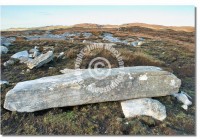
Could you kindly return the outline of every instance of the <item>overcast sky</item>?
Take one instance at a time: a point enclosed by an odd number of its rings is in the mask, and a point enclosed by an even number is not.
[[[1,29],[15,28],[22,27],[34,27],[56,25],[72,25],[82,23],[87,23],[108,24],[117,24],[132,23],[136,22],[154,24],[164,25],[171,26],[194,26],[195,20],[195,8],[192,6],[1,6]]]

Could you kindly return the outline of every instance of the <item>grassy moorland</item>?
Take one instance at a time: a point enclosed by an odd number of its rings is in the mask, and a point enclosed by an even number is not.
[[[16,39],[9,48],[9,53],[1,55],[1,76],[3,80],[9,81],[10,85],[3,85],[1,88],[1,133],[4,135],[195,135],[196,129],[195,127],[196,123],[196,105],[195,101],[196,97],[195,92],[195,32],[176,31],[171,29],[155,29],[137,26],[128,26],[119,29],[113,28],[88,28],[76,27],[51,30],[51,34],[61,34],[67,32],[89,32],[93,35],[86,39],[82,36],[75,36],[73,43],[69,40],[34,40],[28,41],[23,37],[26,35],[26,31],[7,31],[1,32],[1,36],[14,36]],[[182,104],[177,101],[174,97],[170,96],[155,98],[166,106],[167,114],[167,118],[162,122],[146,116],[139,116],[135,118],[126,119],[123,114],[121,109],[120,102],[109,102],[92,104],[70,107],[55,108],[31,113],[21,113],[9,111],[3,108],[6,93],[15,86],[17,82],[35,79],[42,77],[60,74],[59,71],[65,68],[74,68],[75,59],[80,50],[88,44],[82,42],[85,40],[93,42],[109,42],[101,38],[103,33],[112,33],[114,37],[122,39],[132,38],[133,39],[140,37],[144,38],[145,42],[139,47],[135,47],[118,43],[114,46],[118,51],[122,53],[123,59],[125,66],[136,66],[141,65],[158,66],[173,73],[182,80],[181,90],[186,92],[193,98],[192,103],[187,112],[181,108]],[[44,47],[54,46],[54,54],[65,53],[64,59],[56,60],[56,59],[40,68],[31,70],[30,72],[26,72],[27,66],[18,62],[13,65],[5,67],[2,65],[5,61],[9,60],[10,56],[17,52],[34,48],[34,46],[39,46],[42,51]],[[115,58],[107,50],[98,50],[85,56],[81,68],[87,68],[89,61],[98,56],[104,57],[108,59],[112,65],[112,67],[118,67],[118,64]],[[30,35],[35,35],[44,34],[45,30],[35,30],[30,33]]]

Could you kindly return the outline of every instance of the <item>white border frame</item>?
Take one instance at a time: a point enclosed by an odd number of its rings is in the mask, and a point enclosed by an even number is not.
[[[199,18],[197,18],[197,14],[198,16],[199,14],[200,3],[199,0],[0,0],[0,5],[192,5],[196,7],[196,54],[196,65],[197,63],[196,70],[196,101],[200,100],[198,95],[199,89],[198,85],[199,83],[199,76],[197,72],[199,68],[200,54],[198,47],[200,38],[199,39],[199,34],[200,32],[199,27],[197,23],[199,23]],[[196,102],[196,133],[197,137],[192,137],[189,139],[197,139],[199,136],[199,125],[198,121],[199,111],[199,106],[200,102]],[[103,139],[113,139],[117,140],[121,138],[125,139],[134,138],[129,136],[130,137],[104,137]],[[102,138],[103,137],[74,137],[77,139],[79,138],[88,140],[96,138],[101,140]],[[11,138],[23,140],[27,140],[27,138],[35,139],[33,138],[35,137],[10,137],[8,138]],[[188,139],[188,137],[162,137],[162,139],[166,139],[170,138],[175,139],[180,138],[184,140],[184,139]],[[148,138],[150,137],[137,137],[137,139],[143,139]],[[64,139],[66,140],[70,137],[58,137]],[[50,139],[55,139],[55,137],[50,137],[47,139],[52,140]],[[1,135],[0,139],[4,139],[8,137],[3,137]],[[156,139],[160,139],[160,137],[153,137]]]

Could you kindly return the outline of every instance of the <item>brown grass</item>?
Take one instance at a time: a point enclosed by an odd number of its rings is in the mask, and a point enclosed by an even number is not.
[[[133,52],[135,53],[127,52],[122,52],[123,60],[125,61],[125,65],[128,66],[146,66],[144,65],[149,66],[158,66],[162,67],[165,66],[165,63],[145,53],[141,52]]]
[[[1,86],[1,133],[4,135],[195,135],[195,117],[196,113],[195,92],[195,53],[187,50],[181,45],[177,44],[176,40],[181,40],[184,45],[188,42],[193,45],[194,45],[193,41],[194,37],[193,33],[177,32],[169,30],[164,30],[161,32],[134,27],[134,29],[134,30],[139,29],[138,33],[132,32],[133,28],[130,28],[130,33],[128,30],[118,32],[120,37],[123,38],[137,36],[150,38],[141,48],[138,48],[126,45],[118,44],[114,46],[122,55],[125,66],[150,65],[162,67],[164,66],[165,70],[173,72],[176,76],[182,80],[181,90],[187,92],[193,99],[193,104],[190,106],[188,111],[182,110],[181,105],[174,97],[170,96],[155,98],[165,105],[167,110],[167,118],[162,122],[156,120],[150,117],[146,117],[142,116],[128,119],[124,118],[119,102],[110,102],[71,107],[57,108],[34,112],[35,113],[19,113],[9,111],[3,108],[6,93],[13,88],[15,84],[21,81],[36,79],[41,77],[61,74],[59,70],[66,68],[74,68],[75,57],[84,46],[86,45],[80,42],[84,38],[78,38],[72,43],[68,42],[67,40],[63,41],[50,40],[26,41],[19,39],[14,42],[13,46],[9,48],[8,54],[2,54],[1,61],[2,80],[7,80],[12,84]],[[65,52],[65,58],[58,61],[53,61],[37,69],[33,69],[28,73],[20,74],[22,71],[27,69],[27,65],[23,64],[17,63],[9,67],[4,67],[2,64],[10,58],[10,56],[19,51],[28,50],[35,46],[53,46],[56,55],[61,52]],[[85,55],[83,59],[82,68],[87,68],[90,61],[96,57],[104,57],[109,60],[113,68],[118,66],[116,59],[109,51],[103,50],[96,50]],[[69,28],[67,29],[62,29],[54,30],[53,33],[63,33],[67,31],[73,31],[86,32],[95,31],[94,36],[88,39],[91,41],[102,41],[98,34],[102,34],[103,31],[117,33],[115,29],[109,29]],[[3,35],[12,35],[23,34],[23,32],[4,32]],[[42,34],[42,31],[34,31],[33,34]],[[171,40],[165,40],[168,36]],[[54,67],[51,69],[48,67]],[[158,38],[155,37],[156,34]]]

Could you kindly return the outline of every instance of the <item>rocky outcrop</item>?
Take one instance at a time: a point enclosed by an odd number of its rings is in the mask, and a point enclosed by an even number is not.
[[[6,54],[8,52],[8,48],[4,46],[0,46],[0,54]]]
[[[126,118],[134,117],[143,115],[150,116],[158,120],[163,121],[166,117],[166,109],[164,105],[158,101],[150,98],[142,98],[138,99],[135,99],[124,101],[121,102],[122,110]]]
[[[11,45],[16,39],[15,37],[5,37],[1,36],[1,45],[7,46],[7,47]]]
[[[39,55],[40,56],[36,57],[32,60],[27,62],[27,65],[29,69],[37,68],[40,67],[45,64],[53,60],[53,52],[52,51],[48,51],[47,53]]]
[[[28,51],[26,50],[24,51],[18,52],[11,56],[11,58],[18,59],[20,60],[22,58],[28,58],[29,56]]]
[[[91,72],[97,71],[94,69],[88,69],[82,70],[78,79],[76,70],[70,72],[65,74],[55,76],[45,77],[39,79],[21,82],[17,84],[14,88],[9,91],[6,95],[4,106],[7,110],[22,112],[31,112],[44,109],[58,107],[71,106],[94,103],[100,102],[113,101],[126,100],[136,98],[154,97],[161,96],[171,95],[173,93],[177,93],[182,82],[176,76],[171,73],[164,71],[157,67],[147,66],[138,66],[136,67],[125,67],[123,70],[123,75],[122,75],[122,69],[118,68],[112,68],[110,74],[106,78],[102,80],[98,80],[92,77]],[[114,86],[115,83],[113,82],[119,75],[124,76],[123,77],[121,82]],[[115,87],[110,90],[106,92],[102,92],[101,90],[107,91],[106,90],[108,86]],[[101,69],[103,71],[107,73],[108,69]]]
[[[9,82],[8,81],[4,81],[0,80],[0,85],[9,84]]]
[[[6,67],[7,67],[7,66],[15,64],[16,61],[14,59],[10,59],[2,64]]]
[[[25,63],[31,59],[27,56],[29,55],[27,51],[22,51],[17,53],[16,52],[13,56],[12,54],[11,58],[7,61],[2,64],[6,67],[10,65],[12,65],[19,61],[21,62],[19,63]]]

